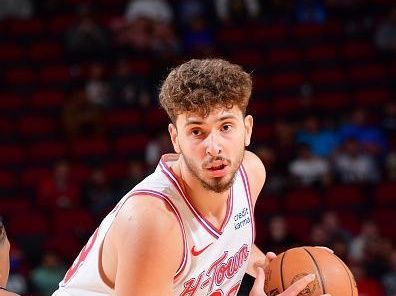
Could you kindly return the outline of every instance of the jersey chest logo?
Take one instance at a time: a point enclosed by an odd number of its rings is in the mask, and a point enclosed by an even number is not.
[[[207,270],[202,271],[199,275],[184,282],[184,289],[180,296],[192,296],[196,294],[199,289],[208,289],[207,295],[236,295],[229,292],[235,292],[239,289],[240,281],[233,286],[230,291],[222,291],[221,286],[227,281],[231,281],[249,258],[249,248],[247,244],[245,244],[233,255],[228,258],[228,251],[226,251],[216,260],[210,266]],[[219,294],[221,290],[223,294]]]

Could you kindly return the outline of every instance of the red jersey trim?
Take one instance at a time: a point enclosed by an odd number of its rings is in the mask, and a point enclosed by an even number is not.
[[[245,169],[243,165],[241,165],[241,169],[240,170],[243,182],[245,189],[250,211],[250,216],[252,228],[252,243],[254,243],[256,235],[254,217],[254,213],[253,209],[251,193],[248,177]]]
[[[194,207],[190,202],[190,198],[188,196],[184,191],[181,186],[177,178],[174,174],[161,158],[160,164],[161,168],[164,173],[175,187],[184,200],[191,211],[203,227],[213,236],[218,239],[220,236],[231,215],[232,202],[232,198],[230,193],[227,202],[227,212],[220,229],[218,229],[203,217]],[[230,191],[232,192],[232,187]]]
[[[177,218],[183,233],[183,257],[174,277],[175,281],[180,274],[181,274],[185,267],[187,262],[188,251],[187,244],[186,235],[183,223],[182,222],[181,216],[179,212],[175,206],[169,198],[165,195],[163,193],[152,190],[146,189],[140,189],[132,192],[127,198],[140,194],[148,195],[159,198],[165,201],[171,207],[173,212]]]

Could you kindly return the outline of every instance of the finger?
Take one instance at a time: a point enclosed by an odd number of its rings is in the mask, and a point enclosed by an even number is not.
[[[260,294],[257,295],[262,295],[259,293],[263,293],[264,289],[265,277],[264,269],[260,267],[257,267],[256,272],[256,278],[253,285],[252,290],[253,291]]]
[[[267,252],[266,254],[266,258],[270,260],[268,261],[270,261],[276,258],[277,256],[275,253],[271,252]]]
[[[304,290],[307,285],[315,279],[315,275],[313,274],[309,274],[300,279],[293,284],[287,289],[285,291],[282,295],[286,296],[295,296],[299,294],[302,290]]]
[[[334,254],[334,251],[331,249],[327,247],[323,246],[315,246],[316,248],[320,248],[332,254]]]

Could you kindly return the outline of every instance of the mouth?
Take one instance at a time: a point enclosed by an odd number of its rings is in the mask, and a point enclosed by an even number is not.
[[[207,169],[211,171],[215,171],[224,169],[226,166],[225,164],[220,164],[220,165],[208,167]]]

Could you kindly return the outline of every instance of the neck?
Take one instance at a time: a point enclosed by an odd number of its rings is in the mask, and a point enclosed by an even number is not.
[[[227,201],[229,196],[230,190],[227,190],[221,193],[219,193],[209,190],[202,185],[200,181],[194,176],[188,168],[184,161],[182,156],[180,156],[178,161],[175,164],[174,170],[176,174],[180,179],[179,180],[193,205],[201,214],[208,218],[213,217],[220,220],[224,217],[226,211],[227,205]]]

